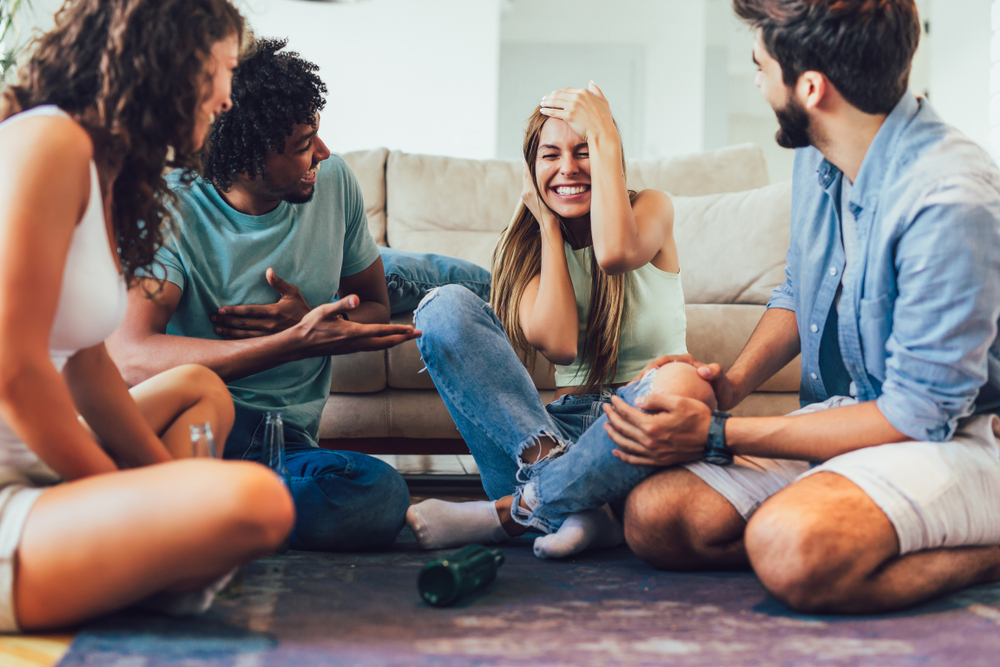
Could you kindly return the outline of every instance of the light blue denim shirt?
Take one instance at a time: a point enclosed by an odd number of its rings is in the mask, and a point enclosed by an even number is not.
[[[951,437],[961,417],[1000,408],[1000,344],[997,339],[1000,310],[1000,172],[985,151],[939,119],[927,100],[907,93],[888,116],[869,149],[852,190],[849,205],[857,219],[857,253],[845,278],[836,336],[843,361],[860,401],[876,400],[881,412],[898,431],[917,440],[942,441]],[[805,405],[829,398],[820,367],[820,343],[845,266],[839,207],[842,173],[812,147],[797,150],[794,167],[790,246],[786,258],[786,281],[775,290],[768,305],[796,312],[802,355],[801,404]]]

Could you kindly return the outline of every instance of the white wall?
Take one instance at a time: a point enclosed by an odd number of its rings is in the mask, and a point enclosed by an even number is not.
[[[630,157],[653,158],[702,151],[705,116],[704,96],[706,48],[705,0],[511,0],[502,16],[501,38],[505,46],[514,43],[547,45],[640,46],[645,52],[644,82],[641,145],[630,148]],[[564,85],[586,86],[587,81],[568,82]],[[547,63],[539,62],[536,67],[545,68]],[[529,108],[521,114],[527,118]]]
[[[331,149],[340,152],[384,146],[409,152],[440,154],[481,159],[494,157],[498,82],[500,0],[376,0],[345,4],[282,0],[243,0],[239,4],[259,36],[289,37],[289,47],[320,66],[319,73],[329,89],[328,103],[322,118],[321,134]]]
[[[929,0],[930,34],[923,37],[929,42],[929,79],[928,88],[930,101],[943,120],[955,126],[984,147],[988,145],[989,127],[991,16],[991,0]]]

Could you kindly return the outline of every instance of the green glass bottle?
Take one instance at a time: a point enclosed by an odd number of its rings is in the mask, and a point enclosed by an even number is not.
[[[431,605],[441,607],[449,605],[492,582],[505,559],[502,551],[474,544],[450,555],[427,563],[422,569],[418,579],[418,589],[422,598]]]

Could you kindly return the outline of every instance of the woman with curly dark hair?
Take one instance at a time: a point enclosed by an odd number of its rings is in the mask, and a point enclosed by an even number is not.
[[[16,84],[4,90],[0,114],[0,242],[0,631],[59,627],[138,602],[173,614],[203,611],[234,566],[274,549],[286,536],[294,519],[291,501],[281,482],[261,465],[191,458],[190,425],[208,422],[223,442],[232,424],[233,404],[219,378],[201,366],[180,367],[128,390],[103,343],[124,316],[127,285],[152,264],[166,218],[164,166],[192,167],[215,117],[230,107],[230,87],[243,21],[228,0],[69,0],[56,16],[56,28],[36,41]]]

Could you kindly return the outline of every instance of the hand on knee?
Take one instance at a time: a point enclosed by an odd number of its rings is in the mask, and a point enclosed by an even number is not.
[[[717,407],[717,403],[713,388],[710,383],[701,377],[693,366],[680,362],[673,362],[660,367],[653,382],[652,393],[664,393],[692,398],[704,402],[714,411]]]

